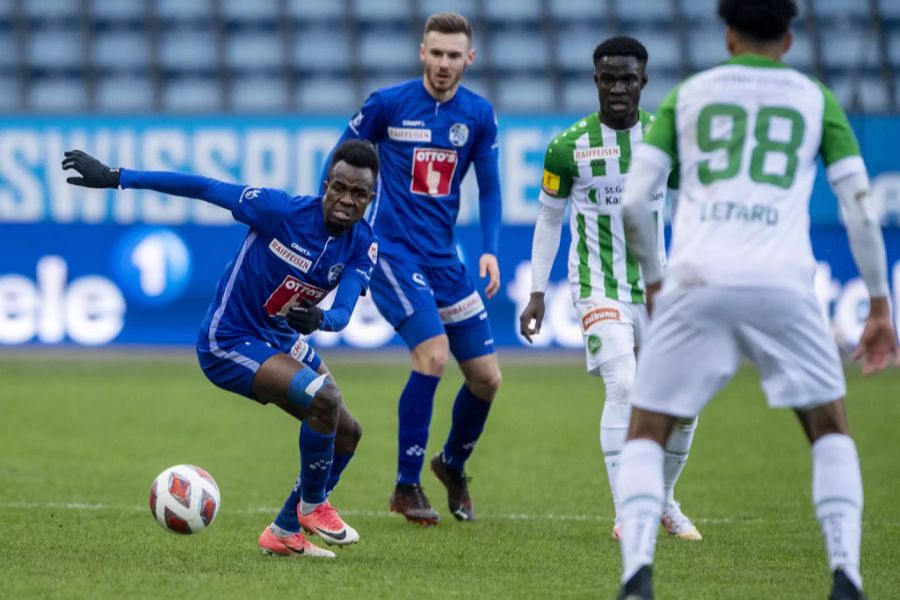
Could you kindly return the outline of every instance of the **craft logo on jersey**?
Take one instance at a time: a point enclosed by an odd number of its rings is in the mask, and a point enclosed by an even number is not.
[[[413,153],[412,178],[410,189],[413,193],[439,197],[449,195],[458,160],[457,151],[440,148],[416,148]]]
[[[608,147],[600,147],[581,149],[575,149],[573,152],[575,162],[580,163],[589,162],[593,160],[599,160],[611,158],[619,158],[621,154],[621,150],[619,146],[610,146]]]
[[[398,141],[419,142],[431,142],[431,129],[413,128],[388,127],[388,138]]]
[[[330,266],[327,277],[329,284],[333,286],[337,284],[343,269],[344,265],[340,263]]]
[[[278,240],[273,238],[269,245],[269,249],[278,257],[284,261],[305,273],[308,271],[312,264],[310,260],[293,251]]]
[[[316,303],[326,295],[326,291],[319,288],[303,282],[289,274],[270,296],[264,305],[267,314],[271,316],[285,316],[292,307],[300,304],[303,299],[309,300]]]
[[[452,144],[457,147],[462,147],[467,143],[469,136],[469,129],[467,125],[463,123],[454,123],[449,130],[449,139]]]
[[[597,308],[585,314],[582,320],[582,326],[584,331],[588,331],[591,326],[599,322],[610,321],[621,321],[619,310],[614,308]]]

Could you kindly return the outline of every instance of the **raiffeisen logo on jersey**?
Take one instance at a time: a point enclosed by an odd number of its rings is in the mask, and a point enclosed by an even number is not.
[[[611,146],[607,147],[599,147],[583,149],[574,149],[574,160],[579,163],[592,161],[592,160],[612,158],[619,158],[621,154],[620,146]]]
[[[412,177],[410,189],[413,193],[439,197],[449,195],[453,178],[458,161],[458,156],[455,151],[442,148],[416,148],[413,154]]]
[[[422,142],[431,142],[431,129],[411,128],[388,127],[388,137],[393,140],[399,141]]]

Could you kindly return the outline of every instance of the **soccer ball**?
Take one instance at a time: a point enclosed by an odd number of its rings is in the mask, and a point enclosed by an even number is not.
[[[150,510],[158,523],[167,531],[180,534],[189,534],[201,532],[212,523],[218,512],[220,504],[220,494],[218,486],[212,476],[205,469],[196,466],[183,464],[170,467],[159,474],[150,488],[149,501]]]

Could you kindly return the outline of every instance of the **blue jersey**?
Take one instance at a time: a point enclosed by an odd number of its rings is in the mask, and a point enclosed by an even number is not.
[[[371,227],[363,220],[338,237],[331,237],[326,229],[321,198],[309,196],[290,197],[284,190],[245,188],[232,210],[235,219],[247,224],[251,228],[235,258],[229,265],[219,283],[215,298],[207,313],[202,326],[213,346],[217,340],[250,335],[269,343],[276,348],[285,348],[296,340],[298,334],[289,328],[284,318],[290,308],[301,303],[305,299],[318,304],[341,280],[357,279],[362,290],[366,290],[377,258],[378,247]]]
[[[481,217],[485,252],[497,254],[501,209],[499,194],[497,124],[492,106],[486,99],[461,86],[449,101],[441,103],[431,96],[419,78],[373,92],[351,121],[341,140],[355,138],[367,139],[377,145],[381,163],[379,197],[369,217],[385,254],[413,257],[431,265],[451,264],[458,261],[454,232],[460,201],[460,183],[471,165],[475,162],[481,200]]]

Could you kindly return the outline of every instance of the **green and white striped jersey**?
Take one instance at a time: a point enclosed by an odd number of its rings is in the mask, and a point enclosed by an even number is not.
[[[807,291],[812,287],[816,266],[809,238],[809,201],[815,176],[817,156],[822,155],[832,184],[849,175],[866,172],[856,139],[845,114],[831,92],[820,83],[778,61],[747,53],[689,78],[667,95],[641,150],[641,157],[661,165],[670,162],[680,173],[680,191],[665,282],[665,287],[703,283],[730,286],[786,287]]]
[[[568,275],[574,300],[599,296],[623,302],[644,303],[644,286],[638,261],[625,242],[621,204],[626,176],[630,167],[634,148],[641,143],[654,118],[650,113],[640,110],[638,123],[628,130],[616,130],[602,124],[596,112],[578,121],[554,139],[549,145],[545,156],[541,202],[553,208],[564,208],[567,202],[571,203],[570,220],[572,243],[569,250]],[[652,193],[653,208],[658,227],[661,259],[665,261],[663,211],[665,203],[665,185]]]

